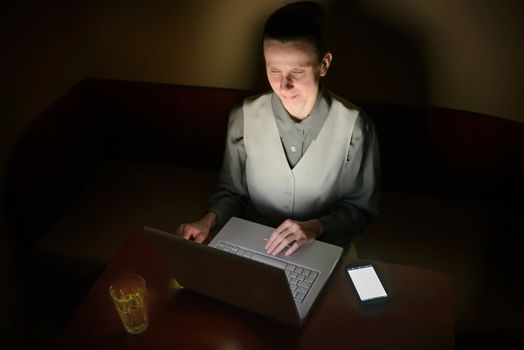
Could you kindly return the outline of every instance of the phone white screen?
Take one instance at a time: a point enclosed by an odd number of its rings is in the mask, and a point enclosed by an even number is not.
[[[388,296],[378,277],[372,265],[365,265],[363,266],[357,266],[352,268],[348,268],[347,271],[351,278],[359,296],[362,301],[366,301]]]

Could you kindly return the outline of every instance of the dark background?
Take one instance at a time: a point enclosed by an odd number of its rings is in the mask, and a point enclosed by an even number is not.
[[[257,39],[263,22],[269,13],[286,2],[261,0],[129,1],[119,0],[108,3],[99,2],[54,0],[46,1],[22,0],[0,4],[0,70],[2,79],[0,94],[0,183],[3,192],[4,176],[12,151],[23,133],[44,109],[82,79],[92,77],[259,90],[265,87]],[[328,86],[339,94],[351,100],[451,107],[524,122],[524,67],[524,4],[518,0],[487,1],[463,0],[453,1],[375,0],[359,1],[323,0],[327,10],[334,62],[327,79]],[[2,209],[0,213],[0,272],[3,277],[1,293],[10,292],[11,251]],[[7,330],[12,312],[1,294],[0,327]]]

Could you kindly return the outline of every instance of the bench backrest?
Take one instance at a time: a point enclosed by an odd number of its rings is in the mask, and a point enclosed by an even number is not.
[[[198,168],[219,169],[221,164],[229,112],[233,106],[252,93],[248,91],[97,79],[82,81],[44,112],[27,130],[13,153],[5,184],[5,204],[9,211],[8,216],[29,237],[44,230],[91,178],[102,164],[109,159],[126,159],[139,161],[169,163]],[[379,137],[382,167],[382,188],[387,190],[449,195],[457,195],[516,203],[522,193],[524,154],[524,125],[490,116],[444,108],[377,104],[356,101],[374,121]]]

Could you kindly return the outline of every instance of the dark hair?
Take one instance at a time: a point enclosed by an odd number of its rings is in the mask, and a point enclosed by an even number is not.
[[[320,61],[327,51],[325,39],[324,26],[325,18],[322,6],[312,1],[303,1],[286,5],[273,12],[266,21],[263,32],[262,39],[274,39],[283,42],[298,40],[305,41],[313,45],[318,54]]]

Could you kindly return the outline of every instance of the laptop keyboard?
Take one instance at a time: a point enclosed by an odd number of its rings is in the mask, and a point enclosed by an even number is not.
[[[220,242],[214,247],[227,252],[277,267],[285,271],[291,291],[295,300],[300,303],[304,301],[311,287],[315,281],[318,275],[318,272],[304,267],[291,264],[278,259],[274,259],[228,243]]]

